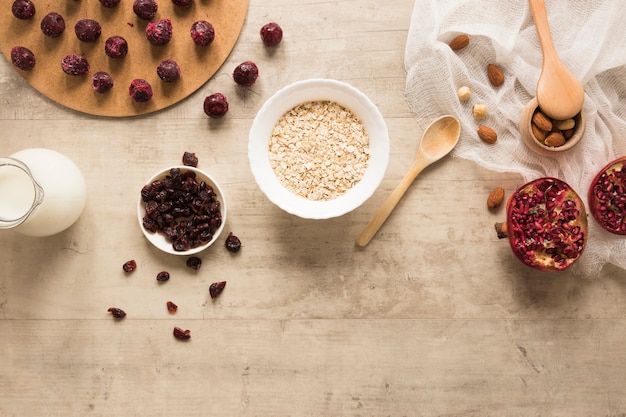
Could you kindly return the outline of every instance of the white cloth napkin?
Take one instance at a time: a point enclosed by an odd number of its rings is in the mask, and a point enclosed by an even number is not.
[[[427,121],[448,113],[458,116],[462,123],[462,137],[452,155],[474,161],[485,168],[500,172],[517,172],[527,181],[544,176],[553,176],[563,179],[575,189],[588,207],[587,192],[593,177],[607,163],[626,153],[626,9],[622,2],[599,0],[546,1],[546,6],[553,42],[561,60],[583,83],[585,90],[584,110],[587,120],[585,133],[581,142],[573,149],[556,157],[539,156],[528,149],[521,141],[518,127],[521,110],[535,94],[542,63],[542,54],[529,4],[518,0],[416,0],[407,41],[405,59],[407,74],[406,95],[410,107],[418,119]],[[584,254],[573,268],[575,273],[589,277],[597,276],[604,265],[609,262],[626,270],[626,236],[613,235],[605,231],[589,216],[589,237]],[[488,105],[489,117],[480,123],[494,127],[498,134],[498,142],[494,145],[483,144],[475,134],[478,123],[472,115],[472,105],[479,102]],[[486,67],[488,63],[496,63],[505,71],[505,83],[496,89],[487,80]],[[460,33],[467,33],[471,39],[469,46],[454,53],[447,43]],[[467,102],[459,102],[456,89],[465,85],[471,88],[473,97]]]

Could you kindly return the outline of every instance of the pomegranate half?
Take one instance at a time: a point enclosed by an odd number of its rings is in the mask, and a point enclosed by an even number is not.
[[[606,230],[612,233],[622,235],[626,235],[626,155],[606,165],[596,176],[589,187],[588,197],[591,213],[598,223]]]
[[[518,259],[527,265],[540,271],[562,271],[573,265],[580,257],[583,252],[587,238],[587,215],[583,201],[579,196],[568,184],[557,178],[543,177],[530,182],[517,189],[507,200],[507,223],[497,223],[496,228],[499,239],[508,236],[511,248]]]

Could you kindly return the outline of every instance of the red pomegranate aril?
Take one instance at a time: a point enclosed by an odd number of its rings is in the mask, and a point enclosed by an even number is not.
[[[623,156],[608,164],[598,173],[592,182],[588,192],[588,197],[591,213],[600,226],[609,232],[620,235],[626,235],[626,156]]]
[[[183,330],[182,328],[178,327],[174,327],[173,332],[174,337],[181,340],[187,340],[191,338],[190,331],[191,330]]]

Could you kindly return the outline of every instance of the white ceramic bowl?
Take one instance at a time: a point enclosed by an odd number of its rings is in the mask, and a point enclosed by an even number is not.
[[[346,83],[328,79],[312,79],[295,82],[281,89],[266,101],[254,119],[249,136],[248,156],[252,173],[258,185],[271,202],[287,212],[303,218],[322,219],[337,217],[354,210],[367,200],[378,187],[386,171],[389,158],[389,138],[386,124],[378,108],[360,91]],[[369,137],[370,156],[367,168],[362,179],[353,187],[335,199],[319,201],[304,198],[292,192],[280,183],[273,170],[269,156],[269,143],[272,131],[279,119],[287,112],[300,104],[311,101],[333,101],[350,110],[361,122],[365,128]]]
[[[222,219],[222,223],[213,235],[212,240],[205,244],[186,251],[176,251],[170,242],[160,233],[151,233],[144,228],[143,221],[146,212],[145,208],[145,204],[140,194],[138,199],[137,212],[140,227],[147,240],[159,249],[167,253],[177,255],[189,255],[196,254],[204,250],[210,246],[217,240],[224,228],[226,220],[227,207],[224,195],[218,185],[209,174],[197,168],[186,166],[174,166],[162,170],[158,172],[149,179],[145,184],[150,184],[159,179],[164,179],[170,172],[171,168],[178,168],[182,171],[191,171],[195,172],[197,182],[203,181],[212,187],[216,195],[216,199],[220,202]]]

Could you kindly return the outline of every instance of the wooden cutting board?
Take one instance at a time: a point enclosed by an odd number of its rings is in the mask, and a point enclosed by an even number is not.
[[[169,44],[159,47],[151,45],[146,39],[145,28],[148,22],[137,18],[132,9],[133,0],[123,0],[114,8],[104,8],[98,0],[57,1],[33,0],[37,13],[29,20],[18,20],[11,12],[12,1],[4,0],[0,14],[0,48],[5,57],[11,62],[10,51],[13,46],[25,46],[35,54],[36,66],[30,73],[13,67],[33,87],[49,98],[69,108],[89,114],[112,117],[134,116],[154,112],[179,102],[194,92],[211,78],[225,61],[235,45],[244,23],[250,0],[195,0],[191,8],[182,8],[173,4],[171,0],[157,0],[159,8],[154,20],[169,18],[173,25],[173,36]],[[96,42],[88,43],[79,41],[74,32],[74,23],[83,18],[96,19],[102,27],[102,34]],[[196,20],[206,20],[215,27],[215,38],[212,44],[206,47],[197,47],[190,36],[190,27]],[[69,76],[61,70],[61,59],[69,53],[84,55],[90,64],[90,73],[84,76]],[[66,26],[64,33],[58,38],[48,38],[41,32],[40,24],[42,19],[48,12],[57,12],[63,16]],[[143,78],[151,84],[154,94],[151,100],[145,103],[134,103],[128,92],[129,83],[136,78]],[[113,59],[104,54],[105,39],[115,35],[123,36],[129,44],[129,54],[123,59]],[[181,78],[173,83],[165,83],[157,76],[156,68],[163,59],[174,59],[181,68]],[[98,71],[107,71],[114,80],[114,88],[105,94],[94,93],[91,86],[91,75]]]

